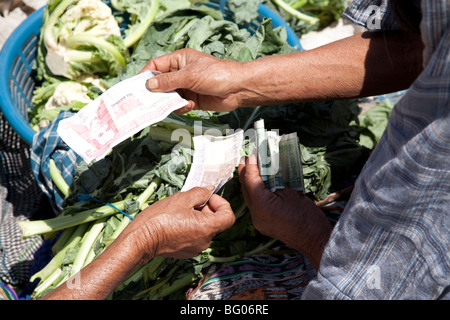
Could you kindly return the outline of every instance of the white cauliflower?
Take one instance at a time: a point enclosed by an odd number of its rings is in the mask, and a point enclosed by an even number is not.
[[[124,56],[126,49],[122,39],[119,26],[112,13],[112,9],[100,0],[62,0],[53,9],[48,18],[44,22],[42,35],[47,51],[45,59],[47,66],[53,74],[75,80],[87,74],[104,75],[117,75],[122,71],[126,64]],[[49,6],[55,1],[49,0]]]
[[[80,83],[70,81],[66,81],[59,84],[55,89],[54,93],[48,100],[45,104],[44,110],[46,111],[62,107],[71,106],[75,101],[84,103],[88,103],[93,100],[88,96],[88,88]],[[50,120],[41,120],[39,123],[40,127],[43,128],[47,126],[50,122]]]
[[[98,37],[106,38],[112,34],[119,36],[121,36],[120,29],[117,22],[112,14],[111,8],[104,3],[98,0],[81,0],[75,5],[69,6],[65,14],[61,16],[61,21],[65,28],[73,30],[69,33],[75,34],[84,32],[85,33],[92,34]]]
[[[48,110],[59,107],[72,105],[74,101],[88,103],[93,100],[87,95],[88,90],[86,86],[76,82],[66,81],[68,82],[63,82],[57,86],[53,95],[49,99],[45,105],[45,110]]]

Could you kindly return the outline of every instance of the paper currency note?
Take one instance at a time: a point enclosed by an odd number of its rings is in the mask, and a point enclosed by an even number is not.
[[[287,187],[304,192],[303,172],[298,137],[296,132],[279,136],[277,131],[271,130],[266,130],[264,120],[260,119],[253,124],[256,132],[256,140],[258,160],[260,175],[267,189],[273,191]]]
[[[272,166],[271,165],[270,178],[271,182],[268,186],[273,192],[277,189],[284,189],[285,185],[283,174],[283,168],[281,162],[280,145],[280,141],[281,137],[279,135],[276,131],[267,131],[268,142],[269,146]]]
[[[234,170],[238,166],[241,156],[241,149],[243,144],[244,136],[243,131],[240,130],[235,133],[230,135],[222,136],[202,135],[194,136],[193,140],[194,144],[194,153],[190,171],[187,177],[184,185],[181,191],[186,191],[194,187],[200,186],[201,187],[212,186],[216,187],[212,193],[219,191],[224,184],[233,177]]]
[[[182,99],[177,92],[161,93],[150,92],[146,87],[146,80],[155,75],[150,70],[116,84],[83,108],[73,116],[60,122],[57,132],[66,143],[87,162],[101,159],[110,152],[113,147],[148,126],[164,119],[173,111],[187,104],[186,100]]]
[[[300,149],[299,144],[298,137],[296,132],[288,134],[285,134],[280,137],[279,147],[280,157],[280,165],[282,169],[282,174],[284,182],[288,187],[298,191],[304,192],[304,184],[302,166]]]
[[[284,188],[284,181],[281,173],[282,169],[280,165],[280,158],[279,147],[280,137],[276,131],[269,130],[271,131],[266,131],[266,135],[268,148],[268,153],[270,157],[270,166],[267,170],[268,178],[266,185],[266,187],[272,191],[279,189]]]
[[[268,181],[269,173],[268,171],[271,165],[270,158],[270,153],[269,149],[267,136],[264,123],[264,119],[260,119],[254,123],[254,127],[256,134],[257,158],[260,174],[263,181]]]

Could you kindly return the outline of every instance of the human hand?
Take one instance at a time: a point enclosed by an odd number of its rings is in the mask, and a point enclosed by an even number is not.
[[[214,189],[208,188],[194,188],[186,192],[180,192],[154,203],[139,214],[135,218],[111,245],[90,263],[74,276],[77,279],[82,279],[77,287],[66,285],[61,285],[43,297],[43,299],[72,300],[79,300],[104,299],[137,268],[156,256],[172,257],[181,259],[195,256],[208,247],[213,237],[218,233],[234,225],[235,217],[228,202],[216,194],[212,195],[207,204],[200,209],[194,209],[205,202]]]
[[[158,201],[148,207],[136,217],[124,232],[134,235],[134,240],[144,262],[156,256],[172,257],[180,259],[193,257],[208,248],[213,237],[234,224],[235,217],[229,203],[223,198],[217,195],[213,194],[206,205],[200,209],[195,209],[207,200],[213,189],[197,187],[185,192],[179,192],[171,196]]]
[[[231,111],[240,106],[239,97],[239,88],[241,81],[238,80],[239,70],[242,66],[241,62],[222,59],[217,58],[209,54],[194,50],[195,49],[186,48],[153,59],[140,71],[155,70],[163,73],[148,80],[147,85],[148,89],[155,92],[161,92],[176,91],[188,101],[188,105],[175,112],[180,114],[188,112],[194,109],[221,111]]]
[[[314,202],[302,193],[298,191],[288,188],[283,189],[272,192],[265,188],[264,182],[260,176],[256,156],[252,155],[240,164],[238,169],[243,195],[251,214],[253,224],[258,231],[267,236],[280,240],[295,249],[303,253],[307,256],[314,267],[318,268],[323,250],[332,231],[332,227],[321,210],[316,206]]]

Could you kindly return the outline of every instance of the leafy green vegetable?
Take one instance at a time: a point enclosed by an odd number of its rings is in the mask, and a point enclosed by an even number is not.
[[[131,22],[129,28],[124,31],[125,36],[124,41],[124,45],[128,48],[132,46],[137,43],[143,34],[153,21],[158,13],[159,7],[159,0],[144,1],[142,0],[111,0],[112,7],[119,11],[126,12],[130,15]]]
[[[310,31],[315,31],[323,28],[340,18],[346,7],[348,2],[347,0],[262,0],[263,3],[276,12],[283,18],[300,38],[304,34]]]
[[[131,56],[124,73],[113,79],[107,79],[102,81],[105,86],[109,87],[122,80],[131,77],[140,71],[150,59],[183,48],[193,48],[213,55],[220,58],[244,61],[252,60],[265,55],[291,52],[295,50],[286,43],[286,33],[284,28],[273,29],[269,19],[264,20],[254,35],[247,30],[230,21],[224,19],[220,11],[204,5],[203,5],[166,12],[157,18],[142,37]]]
[[[319,19],[311,16],[309,16],[297,10],[296,9],[292,4],[292,6],[282,0],[273,0],[274,3],[289,14],[294,17],[311,25],[316,25],[319,21]],[[300,1],[296,2],[299,3]]]
[[[377,144],[385,130],[390,115],[395,104],[387,100],[382,102],[371,108],[366,112],[359,116],[360,138],[360,144],[368,148],[369,149],[373,149]]]
[[[258,6],[261,1],[259,0],[228,0],[228,7],[233,13],[232,17],[234,22],[238,24],[238,25],[247,24],[255,20],[258,16]]]

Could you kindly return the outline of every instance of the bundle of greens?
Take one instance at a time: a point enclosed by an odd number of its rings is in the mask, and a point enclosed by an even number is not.
[[[90,165],[82,162],[77,170],[72,188],[64,184],[55,167],[51,167],[52,177],[66,197],[63,211],[56,217],[51,219],[19,223],[24,237],[40,234],[50,235],[60,230],[59,237],[53,248],[55,255],[48,265],[33,276],[30,280],[41,279],[33,294],[33,298],[38,298],[64,282],[100,254],[125,228],[134,216],[153,203],[180,190],[189,171],[192,151],[183,147],[174,149],[177,141],[168,142],[174,129],[172,122],[169,126],[157,125],[146,129],[119,145],[104,159]],[[248,211],[241,195],[238,178],[234,177],[219,193],[230,201],[238,222],[230,229],[216,237],[209,249],[196,258],[184,260],[166,259],[157,257],[138,270],[113,293],[111,298],[143,298],[148,299],[181,298],[185,287],[191,285],[202,276],[202,270],[210,264],[235,260],[266,249],[276,242],[257,233],[251,223]],[[164,138],[160,131],[156,135],[151,132],[158,129],[165,129]],[[189,124],[189,116],[179,116],[186,119]],[[210,127],[216,126],[211,122]]]
[[[342,187],[342,181],[331,178],[338,175],[357,174],[357,168],[364,162],[366,149],[357,144],[357,128],[354,124],[356,113],[355,104],[342,102],[330,103],[287,105],[250,109],[239,109],[234,113],[217,114],[207,117],[203,114],[192,113],[181,116],[173,116],[165,121],[152,126],[120,144],[104,160],[88,165],[83,162],[78,167],[73,187],[65,186],[63,182],[57,184],[66,196],[63,212],[53,219],[20,223],[24,237],[40,234],[50,235],[56,232],[61,232],[54,248],[55,256],[46,267],[33,276],[32,280],[41,279],[32,297],[38,298],[65,281],[78,270],[86,265],[106,248],[125,228],[134,216],[151,204],[180,190],[189,172],[193,152],[188,147],[174,148],[180,142],[172,140],[172,133],[178,128],[191,128],[192,121],[202,121],[204,128],[219,128],[223,130],[241,126],[240,121],[247,121],[253,117],[264,118],[270,129],[281,128],[281,132],[293,129],[302,133],[301,147],[306,191],[313,199],[322,199],[331,192]],[[219,193],[230,202],[236,217],[236,225],[215,237],[209,248],[200,255],[191,259],[180,260],[157,257],[139,269],[112,293],[110,299],[182,299],[187,289],[195,285],[202,276],[204,269],[214,263],[232,262],[260,252],[268,252],[277,241],[261,235],[253,227],[248,209],[242,197],[239,181],[236,175]],[[61,181],[56,168],[52,167],[52,179],[56,182]],[[329,130],[324,134],[317,124],[321,122]],[[249,139],[244,145],[254,143]],[[244,151],[249,151],[252,147],[245,147]]]
[[[46,8],[38,47],[36,87],[33,97],[33,108],[29,115],[31,127],[36,131],[46,126],[63,110],[71,110],[75,112],[97,97],[108,88],[119,81],[134,75],[153,57],[185,47],[194,48],[224,58],[246,61],[270,54],[283,53],[295,50],[286,43],[286,33],[284,28],[272,29],[270,19],[264,20],[255,35],[251,37],[249,31],[224,18],[220,11],[205,5],[192,5],[190,0],[154,0],[150,2],[139,0],[111,0],[111,7],[106,6],[101,0],[51,0]],[[77,86],[72,90],[66,90],[67,86]]]
[[[223,59],[230,59],[240,61],[250,61],[266,55],[281,54],[295,51],[286,42],[287,36],[284,28],[272,28],[271,19],[266,19],[261,22],[258,29],[253,36],[246,28],[241,28],[234,22],[224,19],[221,12],[211,7],[202,5],[170,11],[158,17],[143,36],[132,54],[124,72],[117,77],[102,80],[104,84],[109,87],[122,80],[131,77],[140,71],[151,58],[163,55],[182,48],[191,48],[202,51]]]

